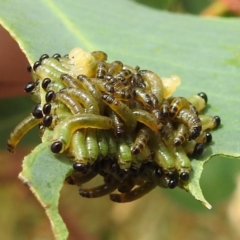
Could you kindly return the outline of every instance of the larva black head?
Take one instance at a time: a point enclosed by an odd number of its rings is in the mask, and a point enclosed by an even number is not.
[[[32,114],[35,118],[39,119],[43,118],[42,110],[41,105],[42,104],[37,104],[34,108],[32,112]]]
[[[71,185],[75,185],[76,184],[73,178],[71,177],[73,176],[68,176],[65,180],[65,182]]]
[[[195,146],[194,150],[192,154],[192,157],[196,159],[197,159],[203,154],[204,148],[204,144],[200,143],[197,143]]]
[[[63,147],[63,143],[61,141],[58,141],[54,142],[51,146],[51,151],[54,153],[60,153]]]
[[[45,96],[45,99],[47,103],[51,102],[55,97],[56,95],[54,91],[51,90],[47,92]]]
[[[50,103],[46,103],[45,105],[44,103],[43,109],[44,110],[42,110],[45,115],[46,115],[50,114],[51,110],[51,104]]]
[[[214,117],[215,124],[216,126],[214,127],[219,127],[221,123],[221,120],[219,116],[214,116],[213,119]]]
[[[32,71],[32,68],[30,64],[27,68],[27,71],[30,72]]]
[[[207,104],[208,100],[208,99],[207,95],[203,92],[201,92],[196,95],[198,95],[204,99],[206,104]]]
[[[31,93],[35,88],[35,83],[34,82],[30,82],[26,84],[24,88],[24,91],[28,93]]]
[[[175,178],[171,179],[169,179],[168,184],[168,188],[172,189],[176,187],[178,183],[178,180]]]
[[[48,78],[45,78],[42,82],[42,88],[46,90],[48,86],[51,82],[52,81]]]
[[[33,66],[33,70],[36,71],[36,70],[41,64],[41,62],[40,61],[36,61]]]
[[[179,176],[179,178],[183,181],[188,181],[190,177],[189,173],[187,172],[181,172]]]
[[[51,126],[53,118],[52,119],[52,115],[45,115],[43,119],[43,125],[44,127],[48,127]]]
[[[53,55],[52,58],[54,58],[58,60],[60,57],[61,59],[61,55],[57,53]]]
[[[50,57],[49,56],[48,54],[43,54],[39,59],[40,63],[41,62],[45,59]]]
[[[206,133],[206,143],[208,144],[212,142],[212,137],[211,133],[207,132]]]
[[[74,171],[79,172],[85,174],[87,173],[90,167],[90,165],[88,164],[78,163],[74,163],[73,166]]]

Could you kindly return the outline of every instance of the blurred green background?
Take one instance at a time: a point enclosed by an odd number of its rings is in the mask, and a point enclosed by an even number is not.
[[[114,239],[141,239],[145,240],[164,239],[219,239],[239,239],[240,213],[240,194],[236,183],[240,185],[239,174],[240,166],[238,160],[216,157],[206,165],[203,174],[201,184],[205,197],[213,206],[212,211],[208,210],[184,191],[177,189],[173,191],[158,188],[136,202],[127,204],[116,204],[109,201],[108,197],[90,200],[79,197],[77,187],[65,186],[62,191],[60,205],[60,211],[69,229],[71,240],[78,239],[84,240],[99,239],[107,240]],[[7,32],[0,28],[1,59],[0,78],[1,83],[0,94],[1,98],[0,105],[1,112],[0,123],[0,162],[1,166],[0,175],[0,196],[1,202],[0,209],[1,213],[0,220],[0,238],[6,240],[15,239],[24,240],[53,239],[50,226],[42,208],[26,186],[16,177],[21,170],[21,162],[24,156],[30,152],[33,147],[40,142],[36,128],[28,133],[20,143],[15,154],[11,154],[6,151],[6,141],[10,132],[21,119],[28,115],[34,105],[24,93],[23,89],[25,84],[32,79],[26,70],[28,64],[26,59],[19,49],[17,45]],[[238,7],[239,0],[232,1],[192,0],[167,0],[155,1],[138,0],[137,2],[156,8],[188,14],[194,14],[211,16],[238,17],[240,11]]]

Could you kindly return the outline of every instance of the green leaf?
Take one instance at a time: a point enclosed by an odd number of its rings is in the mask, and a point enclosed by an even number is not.
[[[62,156],[53,156],[53,154],[50,150],[50,142],[44,142],[37,146],[28,156],[24,158],[23,163],[23,169],[19,176],[19,177],[30,189],[44,208],[48,217],[49,217],[55,238],[58,239],[67,239],[68,232],[64,223],[58,212],[58,206],[60,191],[62,187],[67,174],[72,170],[72,165],[66,157]]]
[[[239,102],[240,50],[240,19],[202,18],[187,15],[173,14],[149,8],[131,1],[124,0],[120,1],[114,0],[110,1],[84,0],[69,3],[67,0],[53,1],[44,0],[30,3],[29,1],[6,0],[1,2],[0,15],[0,22],[16,40],[32,64],[44,53],[53,54],[57,52],[63,54],[67,53],[73,48],[78,46],[88,51],[99,50],[107,52],[110,61],[119,60],[131,66],[139,65],[143,69],[150,69],[162,76],[179,75],[183,81],[175,95],[187,96],[202,91],[207,92],[209,99],[209,106],[207,113],[213,115],[219,115],[222,120],[222,127],[213,133],[214,142],[205,156],[202,163],[207,161],[214,156],[221,155],[227,157],[240,158],[240,146],[239,142],[240,130],[239,126],[240,112],[238,110]],[[199,187],[199,180],[201,173],[200,168],[196,167],[198,171],[194,172],[195,187],[191,190],[191,184],[188,189],[193,193],[197,190],[196,195],[203,201]],[[64,174],[69,171],[69,166],[63,166],[62,175],[58,177],[60,183],[64,178]],[[35,159],[41,158],[44,151]],[[60,185],[58,191],[50,194],[59,194]],[[58,162],[52,159],[52,164]]]
[[[193,160],[191,164],[192,168],[192,172],[191,177],[189,183],[183,186],[184,189],[190,193],[195,197],[195,199],[199,200],[203,205],[209,209],[213,208],[212,207],[206,200],[203,195],[200,186],[200,178],[203,170],[203,166],[205,163],[205,161],[203,161]]]

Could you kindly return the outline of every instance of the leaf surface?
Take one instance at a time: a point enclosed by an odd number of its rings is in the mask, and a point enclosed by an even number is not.
[[[218,130],[213,132],[214,143],[204,156],[203,162],[196,163],[197,172],[194,176],[194,186],[190,185],[186,188],[199,200],[204,201],[199,185],[199,179],[201,175],[202,163],[217,155],[228,157],[240,158],[240,146],[239,142],[240,130],[239,126],[240,114],[238,110],[240,85],[239,79],[240,75],[240,19],[201,18],[188,15],[174,14],[149,8],[131,1],[124,0],[120,1],[114,0],[110,1],[84,0],[69,3],[67,0],[55,1],[44,0],[36,2],[10,0],[1,2],[0,15],[0,22],[16,40],[32,65],[43,53],[53,54],[57,52],[61,54],[66,54],[73,48],[78,46],[88,51],[101,50],[108,53],[109,61],[120,60],[129,65],[134,66],[138,65],[143,69],[150,69],[161,76],[180,75],[182,82],[175,95],[189,96],[202,91],[208,94],[209,102],[207,114],[221,116],[222,124]],[[39,175],[36,185],[42,177],[42,170],[47,176],[48,170],[43,163],[40,169],[34,168],[41,159],[45,159],[44,154],[48,154],[49,166],[53,164],[50,168],[59,163],[48,151],[45,144],[40,146],[24,160],[22,177],[26,175],[27,181]],[[39,186],[35,194],[40,196],[47,189],[49,198],[58,195],[64,176],[69,170],[69,164],[62,164],[60,174],[55,179],[58,191],[43,187]],[[34,170],[26,170],[32,160]],[[57,211],[55,203],[52,211]],[[36,174],[41,168],[41,174]],[[43,147],[43,151],[38,150]]]

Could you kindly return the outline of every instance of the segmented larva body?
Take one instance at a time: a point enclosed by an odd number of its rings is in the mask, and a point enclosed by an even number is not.
[[[51,151],[55,154],[66,153],[73,163],[73,171],[66,179],[66,183],[78,185],[80,195],[87,198],[95,198],[110,194],[110,200],[117,202],[127,202],[136,200],[146,194],[157,186],[167,188],[173,188],[189,181],[192,169],[191,164],[191,158],[200,159],[205,147],[212,141],[212,136],[209,131],[219,126],[221,122],[218,116],[212,117],[201,113],[206,106],[208,99],[206,94],[202,92],[189,97],[173,97],[174,92],[181,82],[179,76],[173,75],[169,78],[161,78],[154,72],[126,65],[120,61],[107,62],[107,54],[101,51],[96,51],[89,53],[79,48],[74,48],[69,54],[63,57],[59,54],[55,54],[51,57],[44,53],[29,69],[35,81],[27,83],[25,90],[37,104],[30,115],[17,125],[10,135],[8,142],[8,150],[13,152],[20,139],[33,127],[40,124],[40,133],[44,142],[45,140],[44,133],[47,129],[50,136],[47,140],[51,142]],[[88,189],[83,188],[82,184],[89,181],[97,175],[103,176],[104,184]],[[119,193],[113,194],[116,189]]]

